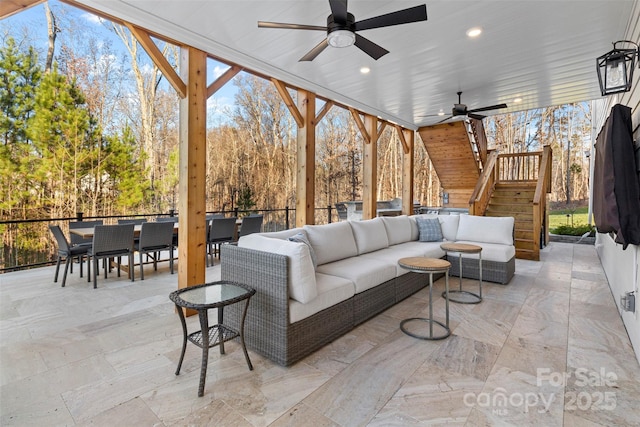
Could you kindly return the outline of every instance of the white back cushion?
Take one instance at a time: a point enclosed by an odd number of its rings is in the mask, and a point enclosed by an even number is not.
[[[360,221],[348,221],[351,226],[356,243],[358,254],[362,254],[389,247],[389,243],[385,226],[380,217],[372,219]]]
[[[408,216],[403,215],[401,216],[385,216],[381,218],[386,230],[389,246],[407,242],[412,240],[412,231],[411,222]]]
[[[457,237],[457,232],[459,225],[459,221],[460,215],[439,215],[438,219],[440,223],[443,236],[447,241],[455,241]]]
[[[316,298],[318,294],[316,285],[315,272],[307,245],[303,243],[293,242],[287,240],[276,238],[270,238],[256,233],[245,236],[238,241],[238,246],[246,248],[279,254],[288,256],[289,260],[289,265],[288,286],[290,298],[294,299],[302,303],[307,303]]]
[[[514,217],[491,217],[467,215],[460,215],[459,223],[456,240],[460,240],[476,242],[481,242],[513,245]]]
[[[305,225],[303,228],[307,234],[308,239],[315,251],[317,263],[319,265],[358,255],[358,251],[351,227],[347,221],[321,225]]]

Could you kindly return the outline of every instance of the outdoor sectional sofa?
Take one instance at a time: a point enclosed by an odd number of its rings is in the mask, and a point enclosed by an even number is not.
[[[245,323],[245,341],[248,347],[283,366],[292,364],[339,337],[361,323],[428,285],[428,278],[423,274],[409,272],[397,265],[400,258],[418,256],[441,258],[448,256],[440,247],[442,240],[477,244],[483,247],[483,280],[507,284],[515,272],[515,248],[513,244],[514,219],[460,215],[417,215],[413,216],[382,217],[363,221],[346,221],[323,225],[307,225],[301,228],[269,233],[257,233],[241,238],[237,245],[223,245],[221,256],[221,279],[245,283],[258,291],[250,301]],[[478,278],[478,254],[463,254],[463,275]],[[238,305],[225,308],[225,323],[237,328],[241,321],[242,308]],[[419,241],[439,239],[422,225],[434,225],[433,218],[441,235],[439,241]],[[457,273],[458,254],[450,254],[451,272]]]

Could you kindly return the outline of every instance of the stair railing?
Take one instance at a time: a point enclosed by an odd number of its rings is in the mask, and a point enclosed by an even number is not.
[[[497,166],[498,152],[492,150],[489,154],[485,165],[472,194],[469,203],[469,213],[473,215],[483,215],[487,207],[490,200],[492,191],[495,186],[496,179],[498,172]]]
[[[548,245],[549,227],[547,215],[546,194],[551,192],[552,149],[548,145],[543,147],[538,174],[537,182],[533,200],[533,211],[534,231],[540,229],[541,233],[534,232],[534,242],[536,248],[541,248],[540,244],[543,239],[544,245]]]

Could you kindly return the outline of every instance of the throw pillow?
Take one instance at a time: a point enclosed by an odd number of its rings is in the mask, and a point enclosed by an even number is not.
[[[426,218],[416,217],[416,219],[419,231],[419,241],[423,242],[427,242],[442,241],[443,237],[441,228],[439,220],[436,218]]]
[[[310,255],[314,270],[317,268],[317,260],[315,252],[308,239],[305,233],[301,231],[301,232],[289,237],[288,240],[294,242],[303,243],[307,245],[309,250]]]

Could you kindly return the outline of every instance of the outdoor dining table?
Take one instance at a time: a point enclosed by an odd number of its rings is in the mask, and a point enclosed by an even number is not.
[[[69,230],[70,234],[75,234],[83,238],[89,239],[93,238],[94,232],[94,227],[81,227],[75,228]],[[139,237],[141,231],[142,225],[137,223],[134,227],[134,237]],[[174,234],[177,234],[178,230],[178,225],[177,221],[174,225]]]

